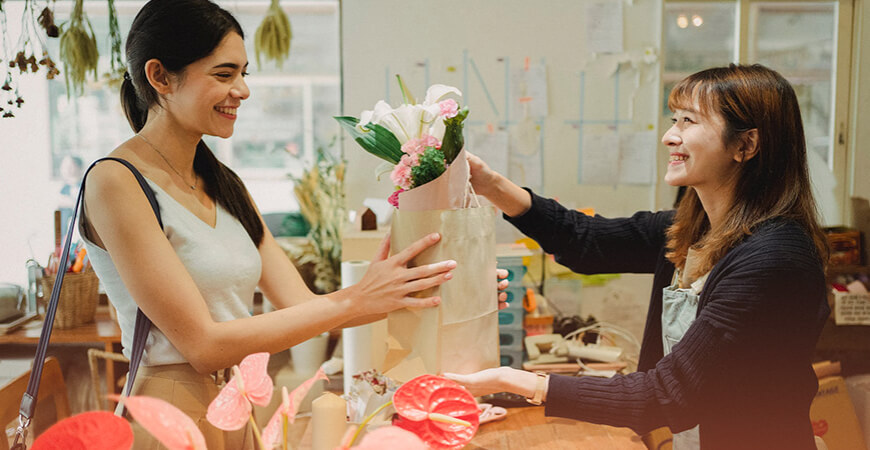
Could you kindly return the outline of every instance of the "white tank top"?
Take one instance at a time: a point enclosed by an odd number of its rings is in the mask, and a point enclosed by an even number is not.
[[[216,204],[216,226],[212,228],[184,207],[151,180],[145,179],[153,190],[159,204],[165,234],[176,253],[194,281],[206,303],[212,319],[216,321],[226,321],[250,316],[253,308],[253,295],[261,273],[261,260],[258,250],[240,222],[220,206]],[[83,237],[88,256],[110,300],[117,310],[122,337],[123,354],[129,358],[133,339],[137,306],[121,279],[108,253]],[[147,366],[184,363],[188,361],[154,324],[147,339],[141,364]]]

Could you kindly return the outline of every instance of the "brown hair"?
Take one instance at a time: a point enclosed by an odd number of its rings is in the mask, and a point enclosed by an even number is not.
[[[712,68],[693,74],[679,82],[670,93],[668,105],[671,110],[690,108],[697,102],[703,114],[719,115],[725,122],[722,138],[727,147],[737,144],[747,130],[756,129],[758,134],[757,154],[741,163],[736,176],[734,203],[717,229],[711,230],[708,218],[695,190],[689,186],[678,206],[674,222],[667,232],[668,259],[678,267],[683,267],[689,247],[698,250],[699,261],[694,277],[706,273],[733,247],[763,222],[775,218],[787,218],[799,223],[813,240],[819,257],[823,262],[827,262],[828,248],[824,233],[817,221],[817,212],[809,179],[805,139],[798,102],[792,86],[778,73],[759,64],[748,66],[731,64],[727,67]]]

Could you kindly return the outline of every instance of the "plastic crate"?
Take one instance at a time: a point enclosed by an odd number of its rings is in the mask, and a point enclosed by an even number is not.
[[[522,349],[517,350],[515,349],[510,349],[500,348],[500,366],[509,366],[518,369],[522,369],[522,364],[524,360],[524,353]]]
[[[508,308],[498,311],[498,318],[499,330],[514,330],[523,328],[523,320],[525,311],[521,308]]]
[[[499,329],[499,343],[500,347],[513,347],[517,346],[521,350],[523,345],[523,341],[525,334],[523,329]]]

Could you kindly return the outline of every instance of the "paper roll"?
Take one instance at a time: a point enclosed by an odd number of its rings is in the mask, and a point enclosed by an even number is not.
[[[386,344],[387,334],[386,319],[369,324],[350,328],[345,328],[342,332],[342,348],[344,369],[343,386],[345,394],[349,392],[353,375],[360,372],[380,367],[386,354]],[[350,286],[360,281],[366,272],[370,264],[368,261],[347,261],[341,263],[341,271],[342,289]]]

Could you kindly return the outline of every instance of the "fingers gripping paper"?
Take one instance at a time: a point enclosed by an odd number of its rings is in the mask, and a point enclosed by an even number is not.
[[[388,314],[388,348],[382,373],[403,383],[423,373],[438,374],[443,372],[470,373],[499,365],[495,239],[493,209],[484,207],[449,210],[415,211],[398,210],[394,215],[391,234],[391,247],[395,254],[429,233],[438,232],[442,236],[439,243],[423,252],[410,262],[408,266],[419,266],[450,259],[458,262],[452,279],[438,287],[417,293],[418,297],[440,296],[442,302],[438,307],[422,309],[405,309]]]

